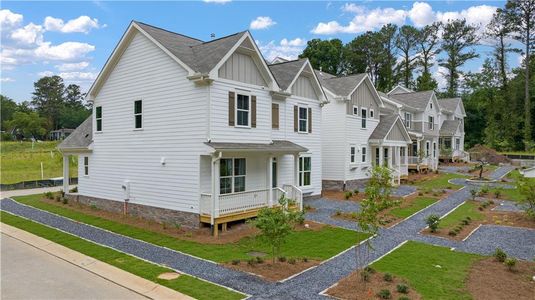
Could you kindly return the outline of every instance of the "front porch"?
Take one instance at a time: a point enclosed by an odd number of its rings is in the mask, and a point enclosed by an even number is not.
[[[220,223],[222,232],[227,230],[227,223],[256,217],[262,208],[275,206],[279,205],[279,199],[283,196],[293,201],[290,205],[296,209],[302,210],[303,192],[298,186],[305,186],[310,184],[310,157],[302,154],[308,149],[284,140],[284,144],[279,143],[269,144],[207,143],[215,149],[212,155],[201,156],[200,172],[201,176],[201,190],[199,206],[200,222],[212,226],[214,236],[218,235]]]
[[[451,162],[463,161],[467,162],[470,161],[470,157],[469,153],[463,150],[461,137],[457,136],[441,136],[439,139],[440,150],[440,154],[439,159],[442,161],[453,161]]]
[[[381,143],[379,144],[371,143],[372,157],[372,161],[374,165],[378,165],[387,166],[391,170],[393,178],[393,183],[396,185],[400,185],[402,179],[406,179],[408,175],[408,148],[406,144],[388,143]]]

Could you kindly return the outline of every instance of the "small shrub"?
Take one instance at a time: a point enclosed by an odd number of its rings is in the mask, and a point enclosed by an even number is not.
[[[98,210],[98,208],[95,204],[91,204],[90,207],[92,210]]]
[[[432,214],[433,215],[429,215],[426,219],[426,223],[429,227],[431,231],[432,232],[436,232],[438,228],[440,220],[440,218],[438,215]]]
[[[311,206],[307,204],[307,205],[304,206],[305,211],[308,211],[312,209],[312,206]]]
[[[393,276],[389,273],[385,273],[383,277],[384,281],[391,282],[393,280]]]
[[[501,196],[502,192],[500,188],[498,188],[494,190],[494,194],[495,198],[499,199]]]
[[[307,257],[303,257],[302,260],[302,261],[306,263],[307,261],[308,263],[308,258]]]
[[[162,225],[163,229],[167,229],[168,227],[166,222],[163,222]]]
[[[305,222],[305,211],[302,211],[298,213],[295,216],[295,222],[300,225],[303,225]]]
[[[371,277],[371,275],[368,271],[364,270],[360,273],[361,277],[361,280],[365,282],[369,282]]]
[[[446,194],[448,192],[444,189],[441,190],[442,194]]]
[[[56,195],[55,198],[56,201],[59,202],[61,201],[61,196],[60,195]]]
[[[346,191],[344,195],[345,199],[348,200],[353,196],[353,193],[350,191]]]
[[[338,209],[335,213],[336,216],[341,216],[342,212],[339,210]]]
[[[506,258],[507,258],[507,254],[501,249],[500,248],[496,248],[496,249],[493,256],[495,257],[497,261],[501,262],[505,262]]]
[[[365,271],[371,273],[369,274],[374,274],[376,272],[375,269],[374,269],[370,266],[366,266],[364,269]]]
[[[174,222],[174,225],[175,229],[180,230],[181,228],[181,224],[177,222]]]
[[[420,196],[423,196],[424,195],[423,192],[419,191],[421,192],[418,192],[419,197]]]
[[[457,234],[458,233],[454,230],[450,230],[448,233],[448,235],[452,236],[456,236]]]
[[[478,195],[478,191],[474,189],[470,190],[470,193],[473,201],[474,200],[475,202],[475,199]]]
[[[509,271],[513,271],[516,265],[517,261],[515,258],[507,258],[504,263],[507,267]]]
[[[288,258],[288,263],[293,265],[296,264],[296,259],[294,258],[290,258],[289,260]]]
[[[469,225],[470,222],[467,220],[465,219],[461,221],[461,224],[464,225]]]
[[[409,290],[409,287],[407,285],[403,284],[399,284],[396,286],[396,290],[400,293],[407,294]]]
[[[240,264],[240,260],[239,259],[236,259],[232,260],[231,264],[232,262],[232,265],[236,265]]]
[[[262,257],[258,256],[256,258],[256,262],[260,264],[264,263],[264,259]]]
[[[482,195],[486,195],[489,191],[489,187],[488,185],[484,185],[481,189],[480,192]]]
[[[62,199],[62,203],[64,204],[68,204],[68,198],[67,197],[63,197]]]
[[[74,193],[77,193],[78,192],[78,188],[77,187],[75,187],[73,188],[68,192]]]
[[[411,299],[405,296],[402,296],[397,299],[399,300],[409,300]]]
[[[358,219],[358,215],[357,212],[352,212],[350,216],[351,216],[351,218],[355,220]]]
[[[469,215],[468,217],[467,215],[466,220],[471,221],[471,217]]]
[[[252,258],[248,260],[247,263],[249,266],[254,266],[256,264],[256,260],[253,258]]]
[[[279,262],[286,262],[287,260],[288,259],[284,256],[279,256],[281,257],[278,257]]]
[[[478,210],[483,211],[484,210],[483,206],[479,206],[478,209]]]
[[[354,189],[353,193],[355,196],[359,194],[360,191],[358,189]]]
[[[48,199],[52,199],[50,200],[54,199],[54,197],[53,193],[49,191],[49,192],[44,193],[44,196]]]
[[[432,196],[433,194],[433,196],[438,197],[440,194],[437,192],[433,192]]]
[[[489,205],[493,205],[496,203],[492,200],[490,200],[488,201]]]
[[[392,296],[390,291],[387,289],[383,289],[376,295],[381,299],[391,299]]]

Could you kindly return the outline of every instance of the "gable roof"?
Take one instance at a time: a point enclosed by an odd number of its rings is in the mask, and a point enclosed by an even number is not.
[[[441,98],[443,99],[438,99],[438,102],[441,108],[448,113],[453,114],[458,106],[459,106],[460,104],[463,115],[465,115],[464,109],[461,98]]]
[[[442,135],[454,135],[457,131],[461,123],[461,121],[459,120],[444,120],[440,129],[439,134]]]
[[[275,78],[279,86],[282,90],[286,90],[290,85],[303,67],[307,60],[308,59],[299,59],[297,60],[289,61],[272,64],[268,66],[270,70]]]
[[[403,93],[407,93],[414,92],[414,91],[410,89],[400,85],[396,85],[389,93],[388,91],[389,96],[390,94]]]
[[[410,142],[411,140],[410,136],[405,127],[401,122],[399,114],[395,113],[387,115],[380,115],[380,121],[370,136],[369,140],[382,140],[386,139],[388,135],[391,131],[393,127],[397,124],[404,134],[406,140],[404,141]]]
[[[320,71],[316,70],[316,74],[320,80],[321,84],[327,89],[331,91],[340,96],[349,96],[362,81],[366,77],[365,73],[351,75],[347,76],[337,77],[333,75]]]
[[[404,105],[420,110],[425,110],[431,98],[434,93],[433,91],[421,91],[419,92],[401,93],[393,94],[389,94],[389,98]]]
[[[91,115],[81,124],[67,137],[57,146],[62,152],[67,150],[84,150],[89,149],[89,145],[93,142],[92,135],[93,132],[92,127],[92,115]]]

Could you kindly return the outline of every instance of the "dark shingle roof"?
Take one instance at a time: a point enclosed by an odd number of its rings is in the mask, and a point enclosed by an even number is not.
[[[461,101],[462,101],[461,98],[442,98],[444,99],[439,99],[438,102],[441,108],[442,108],[448,112],[453,113],[455,112],[455,110]]]
[[[401,104],[406,105],[413,108],[421,110],[425,110],[426,107],[430,99],[434,92],[432,91],[423,91],[419,92],[404,93],[394,94],[389,94],[389,98]]]
[[[153,38],[157,41],[177,58],[183,62],[196,72],[207,73],[212,70],[231,49],[246,32],[246,31],[241,32],[217,39],[206,42],[179,34],[146,24],[139,22],[133,21]]]
[[[365,73],[339,77],[326,73],[318,71],[315,71],[322,85],[327,89],[331,91],[340,96],[349,96],[350,94],[362,80],[366,75]]]
[[[289,61],[268,65],[279,86],[282,90],[286,90],[294,79],[303,66],[307,59],[299,59],[297,60]]]
[[[67,137],[58,145],[59,150],[80,149],[87,149],[92,142],[92,116],[90,116],[80,125]]]
[[[369,139],[373,139],[380,140],[384,139],[387,135],[392,127],[395,123],[398,118],[398,114],[392,114],[390,115],[384,115],[380,117],[380,121],[379,123],[371,135]]]
[[[454,135],[456,132],[461,122],[460,120],[445,120],[442,124],[442,125],[439,132],[441,136],[442,135]]]
[[[217,150],[224,151],[242,150],[247,151],[262,151],[282,152],[286,153],[297,152],[305,152],[309,150],[304,147],[289,141],[283,140],[273,140],[273,143],[268,144],[262,143],[237,143],[215,142],[206,142],[205,144]]]

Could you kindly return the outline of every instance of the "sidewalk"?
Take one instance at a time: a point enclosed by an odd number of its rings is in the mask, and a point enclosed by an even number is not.
[[[92,273],[150,299],[180,299],[189,300],[193,298],[168,288],[155,283],[127,272],[65,247],[45,239],[6,224],[0,223],[0,230],[3,234],[28,244],[49,254],[59,258],[80,268]]]
[[[61,186],[56,186],[54,187],[50,187],[40,188],[30,189],[14,190],[0,191],[0,198],[8,198],[12,197],[29,195],[36,194],[40,194],[48,192],[55,192],[60,191],[64,188]],[[76,185],[71,185],[70,184],[69,189],[76,187]]]

